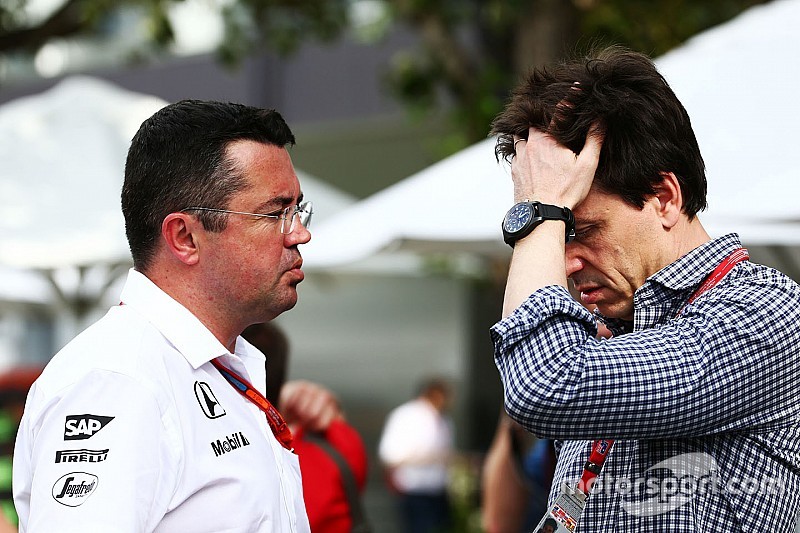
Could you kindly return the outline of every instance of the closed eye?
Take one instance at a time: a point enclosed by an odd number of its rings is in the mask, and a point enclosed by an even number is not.
[[[270,217],[279,217],[283,216],[285,209],[286,208],[280,208],[282,209],[275,210],[271,212],[265,213],[264,214]]]
[[[589,225],[591,226],[576,227],[575,234],[575,240],[581,240],[585,239],[591,235],[598,227],[594,225]]]

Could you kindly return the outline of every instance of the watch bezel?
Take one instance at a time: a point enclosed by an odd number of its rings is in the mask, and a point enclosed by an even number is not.
[[[503,233],[504,241],[513,248],[516,242],[530,234],[536,227],[546,220],[562,220],[565,224],[565,242],[569,242],[575,237],[575,225],[574,216],[572,212],[569,208],[546,204],[536,201],[524,201],[515,203],[507,212],[501,225]],[[510,215],[514,210],[523,205],[530,209],[531,215],[526,224],[514,231],[509,231],[506,226]]]
[[[525,231],[528,226],[534,221],[537,216],[536,207],[530,202],[518,202],[511,207],[506,213],[503,220],[502,227],[505,232],[511,235]],[[511,214],[521,207],[525,207],[529,215],[527,220],[520,228],[513,230],[509,229],[508,226]]]

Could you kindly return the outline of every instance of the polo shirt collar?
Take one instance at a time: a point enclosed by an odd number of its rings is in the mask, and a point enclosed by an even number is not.
[[[157,329],[185,358],[190,365],[195,369],[217,357],[230,355],[228,351],[194,314],[162,290],[148,278],[138,271],[131,269],[121,294],[121,302],[141,315]]]

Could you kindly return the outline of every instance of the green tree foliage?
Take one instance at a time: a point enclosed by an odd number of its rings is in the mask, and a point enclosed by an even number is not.
[[[446,152],[454,151],[485,136],[491,118],[500,110],[511,86],[529,69],[598,44],[621,44],[657,57],[700,31],[730,19],[743,10],[764,0],[382,0],[390,24],[403,24],[419,36],[415,47],[396,54],[384,75],[387,90],[415,115],[425,115],[445,108],[458,134],[447,140]],[[351,27],[348,15],[355,0],[234,0],[224,7],[226,37],[219,51],[220,60],[233,65],[247,55],[265,48],[289,55],[309,40],[331,41],[345,36]],[[150,43],[161,47],[171,42],[174,35],[165,11],[180,0],[67,0],[47,18],[35,22],[23,16],[26,0],[0,0],[0,54],[23,50],[34,51],[52,38],[102,33],[104,18],[115,9],[136,7],[147,17]],[[371,38],[380,39],[380,31]]]

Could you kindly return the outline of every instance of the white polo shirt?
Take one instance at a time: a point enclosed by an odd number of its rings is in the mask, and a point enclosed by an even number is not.
[[[401,405],[390,412],[385,423],[379,443],[379,457],[386,464],[391,466],[391,474],[393,483],[402,493],[437,494],[446,490],[448,480],[448,465],[453,449],[453,431],[449,419],[441,414],[429,401],[417,398]]]
[[[55,355],[29,393],[14,451],[13,492],[22,532],[270,532],[306,533],[310,531],[304,506],[298,459],[273,437],[263,412],[233,389],[209,361],[217,357],[264,393],[265,377],[264,356],[240,337],[233,355],[192,314],[137,271],[130,271],[121,299],[125,304],[114,308]]]

